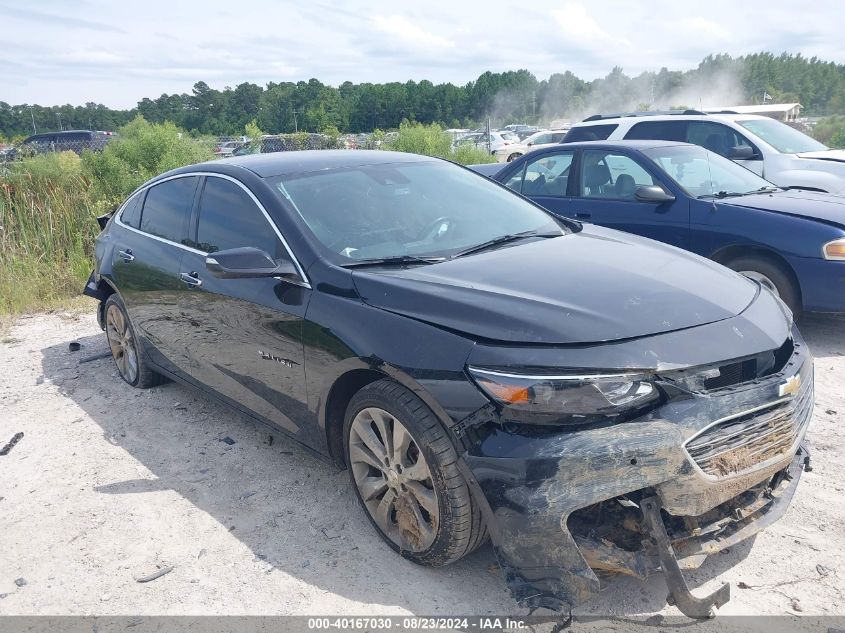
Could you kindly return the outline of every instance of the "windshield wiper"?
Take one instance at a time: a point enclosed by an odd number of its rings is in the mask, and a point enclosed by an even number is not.
[[[721,199],[729,197],[736,197],[746,195],[745,193],[741,192],[736,192],[720,191],[714,194],[707,194],[699,196],[699,199],[703,199],[712,198]]]
[[[769,186],[764,186],[752,191],[746,192],[746,195],[760,193],[766,193],[770,192],[779,191],[781,188],[777,186],[771,185]]]
[[[459,251],[451,255],[449,259],[452,259],[485,250],[492,247],[514,241],[531,237],[556,237],[562,235],[562,233],[542,233],[535,230],[530,230],[518,233],[503,235]]]
[[[409,255],[394,256],[381,258],[373,258],[344,263],[340,265],[346,268],[367,266],[390,265],[427,264],[431,264],[444,261],[444,257],[424,257]]]

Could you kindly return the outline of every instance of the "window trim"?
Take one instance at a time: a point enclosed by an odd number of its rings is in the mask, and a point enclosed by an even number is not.
[[[133,192],[121,206],[115,218],[115,223],[123,228],[166,244],[172,245],[192,253],[207,257],[209,253],[146,232],[123,223],[120,216],[129,200],[156,185],[175,179],[189,177],[215,177],[231,181],[243,189],[262,213],[289,255],[301,280],[284,279],[284,281],[311,289],[307,275],[274,221],[258,199],[249,188],[237,179],[228,175],[214,172],[200,171],[195,171],[170,176],[144,185]],[[191,211],[189,215],[189,223],[193,221],[193,213],[198,201],[195,195],[192,204]]]

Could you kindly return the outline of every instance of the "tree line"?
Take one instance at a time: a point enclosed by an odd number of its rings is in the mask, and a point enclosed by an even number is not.
[[[246,82],[219,91],[199,80],[190,94],[163,94],[157,98],[143,98],[134,109],[120,110],[93,103],[77,106],[10,105],[0,101],[0,135],[11,138],[31,134],[33,130],[82,129],[116,130],[139,114],[152,123],[169,121],[195,134],[240,135],[252,120],[266,133],[338,130],[351,133],[396,128],[404,120],[441,124],[447,127],[472,127],[490,118],[495,125],[519,122],[546,124],[556,118],[576,119],[597,112],[674,107],[697,107],[702,99],[728,100],[703,105],[732,105],[738,102],[757,103],[769,96],[774,102],[801,102],[807,115],[845,114],[845,65],[800,55],[760,53],[737,57],[724,54],[706,56],[696,68],[686,71],[662,69],[630,77],[618,66],[605,77],[586,82],[568,70],[540,80],[527,70],[482,73],[477,79],[460,86],[449,83],[434,84],[428,80],[377,84],[344,82],[336,88],[314,79],[296,82],[271,82],[264,86]]]

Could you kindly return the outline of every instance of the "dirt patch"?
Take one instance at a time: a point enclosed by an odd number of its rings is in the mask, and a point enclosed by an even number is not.
[[[768,458],[770,455],[754,456],[748,448],[741,447],[721,455],[711,462],[710,469],[720,476],[728,475],[736,473],[740,473],[752,467],[764,459]]]
[[[396,521],[400,531],[407,543],[408,543],[417,550],[421,548],[423,543],[422,531],[412,505],[405,495],[399,495],[394,503]]]

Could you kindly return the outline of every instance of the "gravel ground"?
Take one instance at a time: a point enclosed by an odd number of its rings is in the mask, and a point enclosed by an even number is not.
[[[290,443],[180,385],[170,384],[147,391],[134,390],[120,380],[110,358],[79,364],[79,359],[106,351],[105,338],[90,315],[54,314],[20,317],[0,343],[0,446],[20,431],[25,435],[0,462],[0,615],[83,615],[324,614],[525,615],[509,596],[489,545],[447,569],[424,569],[407,562],[383,545],[359,508],[345,472],[339,472]],[[690,579],[698,593],[732,581],[733,598],[719,614],[845,614],[845,431],[845,318],[811,316],[801,326],[816,358],[816,409],[810,431],[815,469],[804,476],[788,515],[754,540],[708,560]],[[644,582],[627,578],[614,579],[598,598],[576,610],[575,614],[679,614],[666,603],[665,583],[659,575]],[[173,568],[170,572],[146,583],[137,580]],[[69,352],[69,341],[80,341],[81,351]]]

